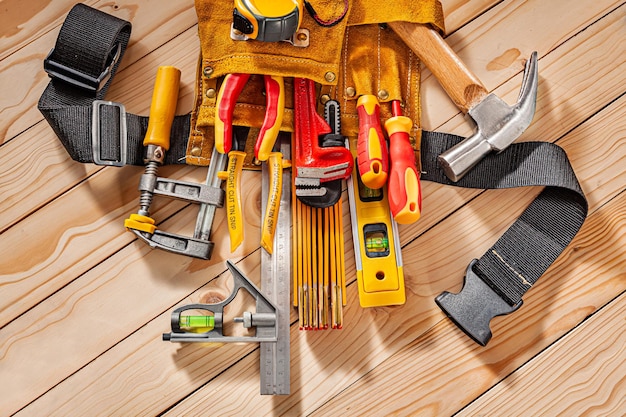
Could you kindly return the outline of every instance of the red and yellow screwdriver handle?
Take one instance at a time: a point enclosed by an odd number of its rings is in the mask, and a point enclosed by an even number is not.
[[[388,151],[386,141],[382,131],[380,120],[380,108],[378,100],[375,95],[362,95],[357,102],[357,110],[359,121],[359,131],[357,145],[357,153],[358,169],[360,177],[364,185],[372,189],[378,189],[383,187],[387,181],[388,173]]]
[[[390,172],[388,186],[388,196],[390,209],[395,221],[400,224],[409,224],[419,220],[421,213],[421,196],[420,175],[417,169],[413,148],[410,143],[409,135],[413,124],[410,118],[401,115],[401,110],[398,100],[392,103],[394,116],[385,122],[385,128],[389,137]]]

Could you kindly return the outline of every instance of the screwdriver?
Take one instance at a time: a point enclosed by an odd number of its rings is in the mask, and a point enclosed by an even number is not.
[[[379,189],[383,187],[387,181],[388,173],[388,153],[386,141],[382,131],[380,120],[380,108],[378,100],[375,95],[362,95],[357,102],[357,110],[359,121],[359,129],[357,145],[357,153],[358,169],[361,180],[364,185],[372,189]]]
[[[419,220],[421,213],[421,197],[420,176],[416,166],[414,151],[410,143],[409,134],[413,124],[410,118],[403,116],[399,100],[393,100],[392,105],[393,116],[385,122],[385,128],[389,137],[390,173],[388,187],[388,196],[390,209],[395,221],[400,224],[409,224]]]

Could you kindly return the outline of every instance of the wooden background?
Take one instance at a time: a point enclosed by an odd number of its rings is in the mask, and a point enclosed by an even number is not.
[[[527,296],[522,310],[493,322],[494,337],[487,348],[479,347],[447,320],[432,299],[443,290],[459,291],[468,261],[483,254],[540,190],[534,189],[491,191],[458,189],[424,182],[423,218],[414,225],[400,228],[407,284],[408,301],[404,307],[361,309],[358,304],[348,211],[345,206],[348,300],[343,331],[300,332],[293,313],[291,331],[291,396],[259,396],[258,345],[184,345],[161,342],[161,333],[169,331],[169,314],[174,307],[228,292],[224,260],[230,258],[258,284],[260,201],[257,173],[244,174],[246,241],[233,255],[229,253],[223,209],[218,211],[214,227],[216,247],[212,261],[200,261],[152,250],[123,229],[123,220],[137,209],[139,167],[105,168],[72,162],[35,106],[48,80],[41,66],[73,1],[61,0],[0,0],[0,415],[36,416],[155,415],[436,415],[626,415],[626,95],[626,4],[617,0],[545,1],[443,0],[449,43],[489,89],[511,104],[517,98],[524,61],[534,49],[538,51],[540,80],[536,116],[521,140],[554,141],[566,150],[590,203],[589,217],[574,241]],[[183,70],[179,114],[191,110],[198,41],[193,1],[91,0],[85,3],[133,22],[132,42],[107,98],[125,103],[129,112],[147,115],[156,66],[170,64]],[[427,70],[423,75],[423,126],[428,129],[467,135],[473,130]],[[159,199],[152,213],[164,230],[189,232],[197,211],[181,203]],[[203,182],[205,169],[181,167],[162,169],[163,175]]]

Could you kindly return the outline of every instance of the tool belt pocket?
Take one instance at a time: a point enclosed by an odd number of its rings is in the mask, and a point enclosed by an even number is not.
[[[293,98],[292,77],[311,79],[321,86],[320,96],[324,99],[336,98],[342,105],[344,135],[355,135],[358,130],[356,115],[356,99],[363,94],[376,94],[384,103],[399,99],[408,104],[406,112],[418,124],[419,112],[419,61],[393,32],[379,25],[388,21],[405,20],[422,23],[432,23],[443,29],[443,15],[438,0],[400,0],[390,4],[383,0],[351,0],[346,17],[330,27],[319,25],[304,9],[300,28],[306,30],[299,40],[308,42],[308,46],[300,47],[287,42],[263,42],[255,40],[235,40],[231,38],[231,26],[233,19],[233,3],[215,0],[195,0],[201,49],[196,78],[196,101],[191,117],[191,132],[187,149],[187,164],[208,165],[214,144],[214,129],[218,95],[225,76],[232,74],[253,74],[238,97],[233,114],[233,125],[251,127],[249,137],[254,138],[265,117],[264,75],[284,77],[285,83],[284,89],[285,109],[280,130],[293,132]],[[320,19],[331,20],[344,12],[344,2],[335,0],[310,1]],[[245,168],[253,168],[251,147],[254,140],[247,140]],[[390,116],[390,109],[387,113],[383,104],[381,114]]]
[[[285,77],[285,108],[281,130],[293,132],[293,93],[291,76],[311,79],[321,84],[336,84],[340,63],[342,41],[347,23],[347,18],[332,27],[321,27],[302,9],[303,18],[300,28],[309,31],[301,35],[300,41],[309,42],[307,47],[299,47],[287,42],[263,42],[255,40],[232,40],[231,35],[231,24],[233,20],[233,2],[217,0],[196,0],[201,50],[197,74],[196,105],[192,115],[192,133],[188,142],[187,163],[202,165],[207,165],[213,147],[215,118],[219,90],[226,75],[240,73],[252,75],[239,96],[233,114],[233,124],[250,127],[250,139],[257,133],[266,113],[265,104],[263,75]],[[320,15],[332,17],[341,15],[345,9],[342,1],[323,1],[314,6]],[[249,139],[246,144],[248,148],[254,141]],[[244,166],[250,168],[250,157]]]
[[[323,88],[322,93],[341,102],[342,112],[342,134],[352,137],[357,136],[359,127],[356,107],[357,99],[363,95],[375,95],[380,103],[381,118],[385,120],[392,116],[391,102],[397,100],[401,102],[404,108],[404,115],[412,119],[414,124],[412,138],[419,134],[420,112],[420,60],[411,50],[385,23],[397,21],[406,21],[414,23],[430,24],[443,32],[444,28],[443,10],[438,0],[401,0],[390,2],[383,0],[354,0],[351,5],[351,12],[343,43],[343,49],[341,75],[336,90]]]

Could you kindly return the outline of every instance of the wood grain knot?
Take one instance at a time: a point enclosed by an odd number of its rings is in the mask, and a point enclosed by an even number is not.
[[[489,71],[497,71],[505,69],[509,67],[520,57],[521,53],[519,49],[513,48],[508,50],[498,57],[497,57],[487,64],[486,69]]]
[[[208,292],[201,296],[200,301],[201,303],[208,304],[216,304],[221,302],[227,298],[228,297],[218,291],[212,290],[213,291],[208,291]]]

